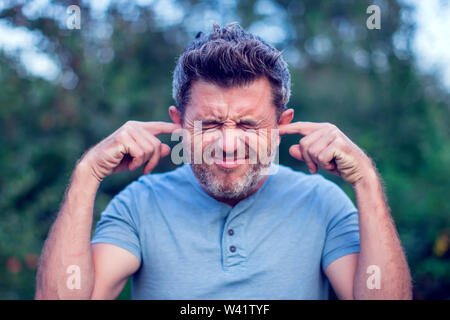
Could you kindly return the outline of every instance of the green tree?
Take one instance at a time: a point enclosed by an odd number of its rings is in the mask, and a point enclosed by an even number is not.
[[[27,74],[18,56],[0,52],[0,139],[2,147],[0,159],[0,298],[20,298],[29,299],[33,297],[36,260],[58,208],[75,162],[86,150],[128,120],[169,120],[167,109],[171,104],[171,74],[178,54],[210,16],[222,24],[236,19],[244,27],[267,36],[284,54],[292,69],[292,98],[290,104],[296,111],[295,120],[332,122],[373,157],[384,180],[388,199],[413,273],[415,298],[450,298],[449,250],[450,226],[450,205],[447,200],[450,187],[450,136],[449,96],[434,78],[422,75],[416,68],[409,44],[415,26],[400,18],[411,9],[394,1],[379,1],[382,11],[381,30],[366,29],[366,8],[371,3],[363,1],[296,1],[246,0],[236,2],[204,1],[176,1],[174,6],[183,13],[182,18],[172,21],[160,13],[160,1],[148,6],[139,6],[132,2],[111,2],[105,14],[99,14],[87,6],[82,6],[82,30],[67,30],[62,16],[52,13],[56,7],[63,10],[75,1],[54,1],[34,17],[27,16],[22,2],[12,2],[0,10],[0,21],[36,32],[42,39],[39,47],[58,63],[61,75],[56,81],[49,81]],[[111,176],[104,182],[98,194],[95,213],[96,218],[111,198],[127,184],[139,176],[140,171]],[[289,156],[287,150],[296,137],[287,137],[280,150],[280,162],[300,170],[305,170],[305,166]],[[166,171],[175,167],[166,159],[157,166],[157,171]],[[353,197],[351,188],[336,177],[320,172],[340,184]],[[398,47],[398,38],[406,44]],[[129,298],[126,289],[123,298]]]

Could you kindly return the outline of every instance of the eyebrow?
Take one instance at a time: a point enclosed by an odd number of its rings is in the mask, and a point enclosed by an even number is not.
[[[202,119],[201,122],[202,120],[202,125],[219,124],[223,121],[216,119],[212,118],[208,118],[206,119]]]
[[[240,124],[244,124],[254,126],[256,126],[258,123],[259,122],[251,118],[243,118],[245,119],[241,119],[236,123]]]
[[[238,125],[241,124],[253,126],[255,126],[260,122],[252,118],[247,116],[237,120],[236,122]],[[204,119],[199,120],[202,121],[202,125],[221,124],[224,122],[223,120],[219,118],[219,119],[212,117],[208,117]]]

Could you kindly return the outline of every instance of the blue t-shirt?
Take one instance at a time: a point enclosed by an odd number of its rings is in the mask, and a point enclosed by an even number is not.
[[[91,243],[109,243],[128,250],[140,260],[141,266],[132,278],[132,299],[328,299],[328,281],[324,273],[325,268],[337,258],[359,251],[359,231],[357,210],[350,199],[337,185],[318,174],[309,175],[278,164],[277,174],[270,175],[259,190],[233,207],[214,199],[203,190],[189,165],[185,164],[170,172],[165,173],[144,175],[121,191],[103,211]]]

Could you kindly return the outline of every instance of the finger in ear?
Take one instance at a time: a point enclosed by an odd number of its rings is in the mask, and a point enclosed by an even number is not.
[[[171,150],[169,146],[167,144],[161,143],[160,146],[161,154],[161,158],[168,156],[170,154]]]
[[[300,145],[298,144],[294,145],[292,145],[289,150],[290,155],[295,158],[302,161],[305,161],[300,150]]]

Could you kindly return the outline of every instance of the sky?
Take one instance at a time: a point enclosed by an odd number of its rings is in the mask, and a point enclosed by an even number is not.
[[[405,3],[411,5],[415,8],[411,16],[404,16],[403,19],[412,19],[417,28],[412,41],[412,48],[418,68],[425,73],[435,73],[444,88],[450,93],[450,0],[399,0]],[[0,49],[19,60],[25,69],[30,75],[40,77],[52,81],[64,79],[64,75],[61,74],[58,64],[43,52],[42,48],[45,44],[45,40],[38,32],[31,32],[22,27],[13,27],[0,19]],[[179,22],[183,17],[181,10],[175,6],[173,1],[160,1],[153,3],[153,0],[135,0],[140,5],[153,4],[159,20],[167,24]],[[65,17],[60,23],[63,25],[67,16],[63,7],[54,7],[52,12],[46,10],[44,14],[40,9],[47,6],[49,0],[28,1],[23,10],[27,17],[32,18],[43,14]],[[269,24],[263,23],[252,27],[251,31],[260,35],[270,42],[273,34],[280,34],[280,28],[278,23]],[[96,15],[103,14],[111,0],[97,0],[89,2]],[[260,0],[257,6],[257,10],[268,13],[274,13],[273,17],[277,16],[275,7],[267,0]],[[218,13],[210,12],[210,20],[214,20]],[[222,5],[228,5],[233,0],[225,0]],[[4,4],[4,0],[0,0],[0,10]]]
[[[416,9],[412,17],[417,26],[417,31],[412,42],[412,48],[414,52],[417,65],[423,72],[435,72],[449,92],[450,90],[450,0],[409,0],[404,2],[414,5]]]

